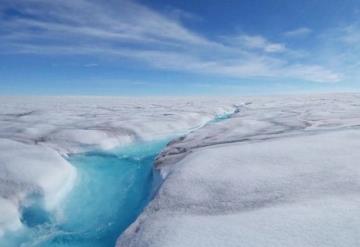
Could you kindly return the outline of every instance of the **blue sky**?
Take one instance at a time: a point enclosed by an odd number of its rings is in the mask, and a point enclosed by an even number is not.
[[[192,1],[158,0],[96,0],[0,0],[0,94],[61,94],[120,95],[174,95],[219,94],[226,95],[347,91],[359,91],[360,45],[360,0],[306,0],[302,1],[268,0],[200,0]]]

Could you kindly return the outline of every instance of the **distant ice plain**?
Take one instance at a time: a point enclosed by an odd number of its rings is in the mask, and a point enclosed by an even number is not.
[[[69,154],[98,149],[108,149],[142,140],[151,140],[195,130],[173,142],[158,156],[157,165],[166,180],[155,198],[134,224],[119,238],[117,246],[161,247],[166,246],[327,246],[360,246],[360,196],[360,166],[356,165],[360,157],[360,95],[354,94],[319,95],[268,97],[246,97],[235,99],[198,99],[194,98],[176,99],[84,97],[0,98],[0,232],[13,231],[22,227],[18,208],[30,193],[42,193],[49,210],[56,210],[56,205],[70,188],[77,171],[63,158]],[[240,110],[232,118],[206,125],[215,116],[236,109]]]

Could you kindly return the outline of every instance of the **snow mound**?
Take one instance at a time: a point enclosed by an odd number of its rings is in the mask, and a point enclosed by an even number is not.
[[[322,134],[287,137],[251,143],[239,143],[219,145],[196,150],[174,166],[156,198],[136,223],[129,228],[119,240],[117,246],[165,246],[228,246],[315,246],[355,246],[359,243],[360,217],[357,211],[360,206],[360,166],[356,163],[360,158],[360,130],[348,130]]]
[[[12,202],[11,201],[4,198],[0,197],[0,238],[4,233],[6,231],[13,231],[19,229],[22,225],[20,221],[20,218],[17,206]]]
[[[315,95],[272,97],[242,98],[244,104],[234,101],[239,107],[237,113],[228,119],[207,125],[171,142],[157,158],[157,168],[161,170],[165,180],[157,196],[137,220],[119,237],[117,246],[131,247],[222,246],[244,246],[248,247],[269,246],[359,246],[360,218],[357,210],[360,206],[360,168],[358,164],[360,143],[360,111],[360,94],[335,94],[333,95]]]
[[[0,215],[0,232],[7,230],[14,230],[21,227],[21,205],[25,203],[31,197],[35,197],[43,199],[44,203],[44,207],[48,210],[53,210],[59,202],[71,188],[76,176],[76,171],[68,162],[52,149],[39,145],[30,145],[21,143],[11,140],[0,138],[0,209],[2,213]]]

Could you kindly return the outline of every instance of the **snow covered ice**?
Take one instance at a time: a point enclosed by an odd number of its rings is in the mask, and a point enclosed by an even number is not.
[[[191,129],[197,128],[224,112],[230,112],[234,110],[233,104],[206,99],[194,101],[190,99],[166,99],[146,98],[142,99],[128,98],[93,97],[0,97],[0,235],[23,230],[30,227],[24,218],[24,208],[31,207],[34,200],[40,201],[42,210],[49,212],[61,222],[63,201],[77,180],[77,170],[68,160],[69,155],[101,150],[105,151],[131,144],[167,138],[185,133]],[[8,242],[1,240],[9,247],[15,247],[19,243],[12,241]],[[40,215],[40,219],[36,219],[36,223],[46,223],[46,216]]]
[[[70,161],[69,156],[98,150],[107,152],[130,144],[174,138],[157,157],[154,165],[162,174],[164,181],[156,196],[132,225],[119,237],[116,245],[121,247],[234,246],[358,246],[360,242],[360,194],[360,168],[358,164],[360,144],[360,94],[326,94],[320,95],[227,98],[215,100],[211,98],[141,98],[81,97],[46,97],[30,98],[0,97],[0,240],[9,233],[17,233],[29,227],[22,219],[21,210],[34,196],[42,198],[44,210],[51,212],[57,217],[62,218],[60,207],[78,179],[79,172]],[[229,117],[219,117],[219,121],[214,121],[218,115],[235,112]]]
[[[358,211],[360,207],[360,168],[359,164],[360,132],[358,125],[360,120],[359,95],[332,95],[275,97],[251,98],[245,99],[240,111],[229,119],[209,125],[171,143],[158,158],[157,165],[166,179],[155,199],[137,220],[118,240],[117,246],[152,246],[156,247],[197,246],[244,246],[248,247],[273,246],[358,246],[360,242],[360,215]]]

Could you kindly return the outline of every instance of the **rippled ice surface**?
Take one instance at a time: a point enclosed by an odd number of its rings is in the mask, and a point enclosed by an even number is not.
[[[78,179],[72,191],[56,214],[50,214],[41,209],[41,201],[36,200],[22,211],[22,221],[28,226],[19,237],[19,232],[14,236],[7,236],[2,244],[13,247],[18,246],[63,247],[67,246],[76,247],[99,247],[114,246],[117,238],[124,229],[133,221],[151,198],[161,181],[159,175],[153,170],[153,161],[157,153],[166,145],[167,141],[151,142],[134,145],[111,152],[90,152],[72,156],[69,160],[78,170]]]

